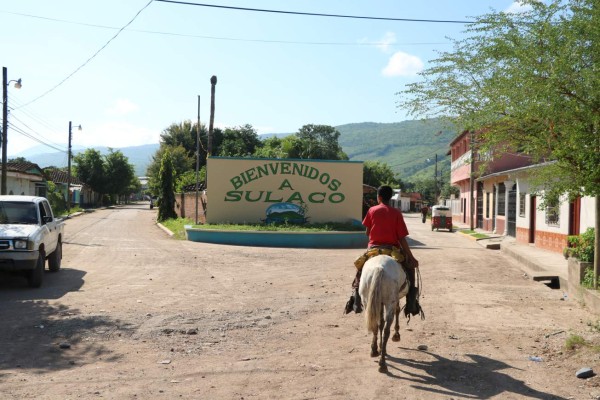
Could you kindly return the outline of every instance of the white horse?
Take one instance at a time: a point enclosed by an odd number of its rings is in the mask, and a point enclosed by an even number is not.
[[[362,269],[359,291],[362,300],[368,331],[373,333],[371,348],[371,358],[380,355],[379,366],[379,372],[387,372],[387,366],[385,361],[386,347],[394,317],[396,318],[395,333],[392,339],[395,343],[400,340],[398,316],[400,311],[399,300],[407,295],[409,288],[406,274],[403,269],[392,257],[385,255],[378,255],[367,260]],[[380,337],[380,353],[378,349],[377,342],[378,330]]]

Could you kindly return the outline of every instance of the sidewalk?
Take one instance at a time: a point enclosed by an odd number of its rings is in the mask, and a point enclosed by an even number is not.
[[[502,236],[476,228],[475,232],[481,233],[490,237],[487,239],[478,239],[477,243],[485,248],[498,250],[514,259],[519,263],[522,270],[532,279],[536,281],[549,281],[550,285],[555,288],[559,285],[560,289],[566,291],[568,282],[568,262],[562,254],[540,249],[532,245],[517,242],[515,238],[507,236]],[[462,229],[469,229],[469,226],[459,223],[455,225]],[[465,236],[473,239],[468,235],[463,235]]]

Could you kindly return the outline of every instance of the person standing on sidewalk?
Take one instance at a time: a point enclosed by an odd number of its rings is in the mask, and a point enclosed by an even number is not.
[[[387,254],[395,258],[405,268],[410,285],[405,311],[405,315],[417,315],[423,311],[418,303],[418,289],[415,284],[415,270],[419,265],[418,261],[413,255],[406,239],[408,231],[401,212],[389,204],[394,190],[389,186],[380,186],[377,191],[377,197],[378,205],[371,207],[368,211],[362,223],[366,228],[366,233],[369,238],[368,249],[364,256],[363,265],[372,249],[380,249],[372,253]],[[359,314],[362,310],[362,300],[358,292],[362,267],[357,265],[358,270],[352,285],[353,291],[350,299],[346,305],[345,314],[354,311]]]

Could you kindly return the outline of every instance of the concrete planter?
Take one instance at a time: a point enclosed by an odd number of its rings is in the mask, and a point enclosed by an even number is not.
[[[280,247],[299,248],[366,248],[368,243],[368,239],[364,232],[282,232],[260,231],[239,231],[213,230],[194,228],[189,225],[185,225],[187,240],[192,241],[219,244],[224,244],[246,246]]]
[[[571,257],[568,260],[568,292],[571,297],[583,303],[595,314],[600,314],[600,291],[588,289],[582,286],[581,285],[587,268],[593,268],[593,264],[590,262],[582,262],[575,258]]]

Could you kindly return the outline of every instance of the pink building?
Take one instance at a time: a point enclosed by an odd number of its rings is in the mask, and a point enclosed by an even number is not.
[[[473,219],[472,226],[497,234],[515,237],[518,241],[531,244],[544,249],[559,252],[566,246],[567,235],[577,235],[594,225],[594,199],[586,197],[570,201],[565,195],[555,204],[547,204],[545,208],[540,209],[536,191],[531,188],[528,177],[533,168],[543,168],[544,164],[532,165],[531,157],[515,152],[504,152],[497,154],[486,154],[474,152],[473,163],[472,158],[471,140],[476,139],[478,134],[465,131],[454,139],[450,144],[451,164],[451,184],[460,188],[460,198],[447,201],[453,212],[453,218],[465,224],[471,225],[471,214]],[[474,207],[471,211],[471,198]]]

